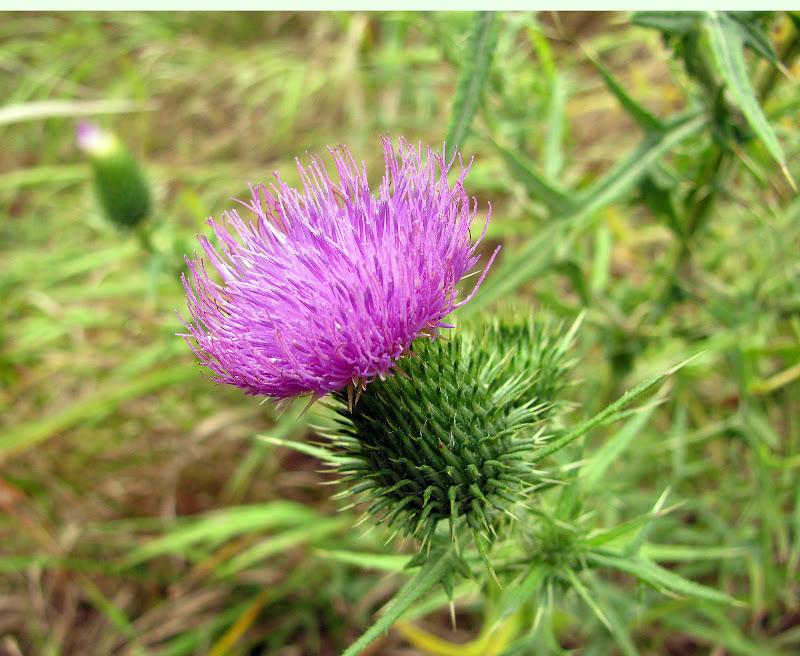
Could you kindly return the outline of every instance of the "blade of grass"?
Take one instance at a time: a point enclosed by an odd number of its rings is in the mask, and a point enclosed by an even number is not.
[[[380,554],[339,550],[324,550],[320,549],[315,552],[323,558],[346,564],[353,565],[365,569],[371,569],[388,572],[401,572],[408,565],[409,559],[408,555]]]
[[[196,366],[181,365],[170,369],[158,371],[127,384],[123,384],[112,381],[107,382],[104,390],[94,394],[89,398],[78,402],[58,414],[35,421],[28,422],[10,428],[0,438],[0,464],[9,458],[19,454],[44,441],[89,419],[94,420],[115,410],[123,403],[166,387],[186,381],[199,375]]]
[[[298,526],[310,526],[319,521],[320,514],[301,504],[285,501],[276,501],[268,503],[227,508],[200,515],[176,526],[160,537],[156,538],[133,550],[125,560],[128,567],[153,558],[171,553],[180,553],[191,546],[200,543],[212,546],[234,537],[248,533],[257,533],[268,529]]]
[[[250,627],[256,620],[259,614],[268,601],[273,593],[273,589],[267,588],[260,592],[244,610],[242,613],[228,629],[211,647],[208,652],[208,656],[227,656],[231,651]]]
[[[0,125],[52,118],[86,116],[91,115],[147,111],[153,111],[156,107],[138,101],[126,100],[105,100],[89,101],[67,100],[49,100],[11,105],[0,108]]]
[[[550,96],[547,113],[544,152],[544,173],[547,178],[552,180],[560,174],[564,164],[564,156],[563,147],[567,92],[564,77],[555,73],[550,80]]]
[[[312,523],[303,523],[298,527],[262,540],[256,544],[235,556],[215,570],[215,575],[222,578],[231,576],[275,554],[283,552],[302,544],[316,541],[340,531],[344,527],[352,525],[353,521],[351,517],[343,516],[329,519],[318,519]]]

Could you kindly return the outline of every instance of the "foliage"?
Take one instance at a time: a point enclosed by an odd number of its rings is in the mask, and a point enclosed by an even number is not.
[[[800,205],[791,186],[798,164],[796,63],[800,42],[793,14],[651,12],[636,14],[232,14],[8,14],[0,24],[0,58],[3,62],[0,170],[0,463],[0,651],[39,654],[333,654],[374,642],[376,653],[394,653],[407,641],[421,653],[689,653],[791,654],[799,649],[797,576],[800,565],[800,320]],[[420,553],[415,540],[389,541],[392,530],[357,518],[366,507],[328,498],[339,477],[318,470],[341,462],[324,441],[336,414],[322,405],[274,408],[210,383],[190,361],[174,311],[184,303],[177,275],[205,216],[217,216],[272,171],[291,172],[293,157],[345,141],[371,172],[383,164],[370,147],[385,132],[431,143],[443,142],[450,125],[474,160],[467,191],[494,207],[486,250],[502,242],[500,257],[474,300],[455,315],[456,333],[479,333],[489,317],[552,313],[567,327],[584,315],[569,355],[568,383],[540,393],[560,401],[547,423],[548,443],[533,466],[552,483],[517,506],[501,540],[450,552],[447,539]],[[137,158],[153,190],[146,246],[106,222],[92,190],[92,171],[74,145],[74,121],[87,116],[115,132]],[[512,357],[507,366],[531,366]]]

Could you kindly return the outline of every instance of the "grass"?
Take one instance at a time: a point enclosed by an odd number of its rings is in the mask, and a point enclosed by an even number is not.
[[[470,14],[48,14],[18,13],[0,21],[1,111],[0,208],[0,650],[13,654],[339,654],[369,627],[375,612],[407,581],[396,555],[413,549],[388,543],[382,529],[355,528],[356,510],[338,512],[318,459],[286,447],[287,440],[311,437],[321,417],[293,407],[284,412],[208,381],[177,334],[184,304],[177,276],[202,224],[276,169],[291,182],[293,158],[344,141],[376,171],[377,138],[386,132],[436,143],[457,120],[452,113],[473,18]],[[471,125],[466,151],[476,156],[468,190],[494,207],[488,247],[503,242],[502,257],[461,319],[533,305],[569,320],[586,311],[578,342],[571,426],[578,426],[625,391],[694,355],[645,410],[595,430],[572,450],[588,462],[580,490],[580,538],[632,550],[662,567],[654,571],[631,557],[611,575],[602,557],[560,579],[530,574],[543,602],[507,601],[504,618],[523,611],[540,617],[539,630],[519,638],[506,653],[617,653],[700,654],[791,654],[800,649],[800,486],[800,264],[800,203],[764,145],[749,137],[721,156],[705,118],[669,123],[679,112],[691,112],[691,79],[655,31],[633,26],[624,14],[504,14],[481,100],[467,84]],[[156,188],[153,240],[162,256],[143,254],[137,239],[106,224],[92,196],[89,169],[73,145],[74,120],[90,114],[112,128],[138,153]],[[405,634],[420,651],[433,634],[450,642],[479,641],[488,606],[467,583],[456,589],[457,628],[451,630],[446,598],[436,591],[409,612],[415,626],[380,637],[376,653],[402,653]],[[789,109],[798,103],[797,86],[778,80],[761,103],[796,179],[800,138]],[[696,599],[689,588],[667,597],[634,581],[635,568],[663,588],[676,585],[672,574],[743,602],[725,607]],[[771,36],[779,52],[793,37],[788,17],[778,16]],[[541,529],[530,545],[552,545],[564,536]],[[758,81],[771,75],[747,53],[748,72]],[[642,133],[653,117],[667,129],[655,137]],[[560,518],[557,499],[543,494],[542,507]]]

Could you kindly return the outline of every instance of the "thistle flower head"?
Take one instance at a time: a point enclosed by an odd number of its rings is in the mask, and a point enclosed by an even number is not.
[[[570,363],[567,355],[572,333],[558,333],[560,326],[552,322],[535,321],[518,324],[494,323],[476,334],[461,332],[449,340],[419,340],[413,347],[414,356],[405,357],[399,365],[406,375],[372,383],[363,391],[357,403],[351,406],[339,392],[338,425],[330,437],[343,459],[339,469],[351,486],[346,492],[367,500],[369,513],[403,533],[415,535],[425,543],[431,541],[441,520],[447,520],[453,540],[465,529],[491,541],[517,503],[523,503],[533,489],[550,483],[529,462],[529,457],[544,442],[546,421],[559,406],[557,396]]]
[[[358,166],[345,146],[330,151],[336,174],[332,177],[321,160],[314,157],[306,168],[298,163],[301,188],[290,187],[276,174],[275,184],[254,186],[249,202],[243,203],[244,218],[236,208],[224,214],[222,223],[209,220],[219,244],[216,248],[204,237],[198,238],[208,261],[217,271],[222,282],[213,282],[203,259],[188,260],[189,275],[183,279],[192,321],[185,336],[202,363],[214,373],[217,381],[238,386],[249,393],[282,399],[308,393],[318,396],[388,375],[415,338],[447,326],[442,319],[469,300],[458,289],[459,282],[479,261],[469,228],[477,212],[477,203],[466,195],[463,184],[469,168],[459,160],[444,161],[443,155],[400,141],[398,148],[384,138],[385,173],[376,193],[371,192],[364,165]],[[451,184],[447,174],[458,161],[457,175]]]

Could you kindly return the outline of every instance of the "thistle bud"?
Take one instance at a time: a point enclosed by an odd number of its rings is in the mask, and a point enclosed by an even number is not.
[[[446,519],[453,542],[465,529],[477,541],[492,541],[512,513],[513,507],[546,481],[528,460],[543,440],[547,420],[559,406],[557,398],[569,366],[567,350],[572,333],[558,337],[555,324],[538,320],[514,324],[495,323],[476,334],[460,333],[449,340],[416,340],[411,353],[399,362],[394,376],[369,383],[366,387],[339,393],[338,429],[331,438],[345,460],[339,469],[351,486],[348,492],[369,501],[368,512],[395,529],[430,544],[440,523]]]
[[[133,228],[139,225],[149,213],[151,208],[151,193],[142,169],[131,151],[113,134],[92,123],[82,122],[77,126],[76,137],[78,145],[89,157],[92,166],[95,189],[106,216],[109,221],[122,228]]]

